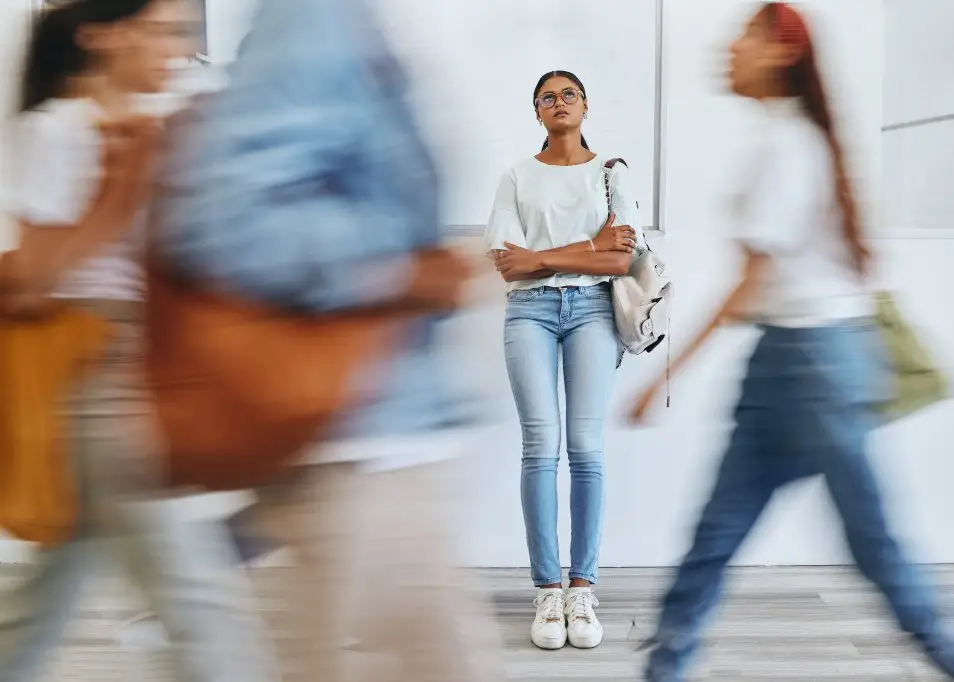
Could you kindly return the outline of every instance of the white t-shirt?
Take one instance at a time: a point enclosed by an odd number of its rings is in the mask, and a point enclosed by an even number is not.
[[[15,121],[17,132],[11,167],[11,180],[7,205],[11,216],[39,227],[54,227],[77,224],[96,198],[102,177],[103,140],[96,124],[104,117],[101,108],[90,99],[62,99],[49,101],[36,110],[24,113]],[[130,237],[120,242],[104,246],[99,253],[62,278],[53,296],[64,298],[139,300],[143,297],[144,281],[139,255],[142,238],[141,230],[134,230]]]
[[[518,163],[503,175],[496,196],[493,209],[485,233],[486,251],[505,249],[505,241],[537,252],[591,239],[598,234],[608,216],[603,169],[607,157],[598,156],[586,163],[572,166],[548,165],[532,157]],[[618,162],[610,175],[611,198],[617,226],[629,225],[636,230],[640,244],[645,244],[638,213],[638,204],[632,190],[632,177],[627,167]],[[559,273],[548,279],[509,283],[508,291],[546,286],[588,286],[610,280],[611,276],[595,276]]]
[[[754,145],[745,165],[745,175],[735,203],[740,231],[739,240],[747,249],[771,256],[770,272],[753,315],[757,321],[775,326],[810,327],[874,314],[873,300],[851,266],[850,253],[843,237],[842,214],[835,192],[833,160],[823,132],[808,118],[797,99],[769,101],[765,106],[766,117],[762,129],[753,129]]]

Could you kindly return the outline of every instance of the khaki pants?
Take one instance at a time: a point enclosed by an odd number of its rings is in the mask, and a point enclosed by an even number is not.
[[[298,561],[281,587],[292,600],[286,606],[289,619],[274,630],[288,680],[299,682],[498,682],[504,680],[495,623],[478,594],[465,586],[462,572],[455,568],[451,464],[428,464],[383,473],[362,473],[355,464],[321,464],[301,471],[293,482],[261,491],[263,530],[294,549]]]

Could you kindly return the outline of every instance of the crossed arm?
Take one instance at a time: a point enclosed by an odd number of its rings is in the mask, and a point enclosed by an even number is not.
[[[557,273],[567,273],[587,275],[624,275],[628,271],[636,241],[635,231],[629,225],[615,226],[615,215],[611,214],[598,235],[594,239],[542,251],[532,251],[507,242],[507,249],[492,251],[498,273],[507,282],[545,279]]]

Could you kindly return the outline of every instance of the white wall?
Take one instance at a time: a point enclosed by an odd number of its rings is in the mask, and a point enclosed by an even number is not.
[[[30,0],[0,0],[0,188],[3,188],[10,160],[4,152],[9,144],[10,127],[6,124],[9,114],[15,109],[22,47],[25,37],[28,18],[30,14]],[[9,248],[13,235],[2,211],[0,211],[0,251]]]
[[[665,252],[679,284],[674,323],[676,340],[683,339],[729,284],[734,257],[726,237],[731,229],[719,209],[726,166],[745,134],[746,106],[721,93],[719,77],[724,71],[724,47],[752,4],[744,0],[666,0],[665,129]],[[684,551],[691,523],[707,490],[728,430],[728,415],[750,334],[726,331],[674,385],[673,408],[661,413],[655,427],[637,432],[611,427],[606,444],[608,501],[603,553],[603,565],[669,565]],[[462,319],[460,335],[469,345],[459,367],[490,395],[497,414],[466,466],[466,560],[486,567],[527,564],[519,502],[519,432],[503,364],[501,341],[502,297]],[[947,493],[954,469],[948,445],[954,408],[947,404],[878,434],[875,460],[887,486],[897,526],[910,541],[916,557],[928,561],[954,561],[954,536],[945,527],[954,505]],[[882,19],[879,0],[820,0],[802,3],[817,11],[819,43],[834,75],[831,84],[857,168],[864,168],[870,207],[877,192],[877,178],[871,174],[880,160]],[[817,481],[783,492],[739,559],[744,564],[821,564],[846,560],[829,502]],[[886,278],[911,297],[906,309],[925,329],[938,350],[954,347],[954,316],[947,314],[954,241],[879,241],[886,254]],[[626,359],[617,390],[617,409],[661,359]],[[192,509],[212,513],[223,505],[199,501]],[[0,544],[0,561],[13,546]],[[564,514],[564,547],[568,547],[568,525]],[[568,492],[564,465],[562,490]]]
[[[949,29],[954,23],[954,3],[931,0],[885,0],[885,62],[884,123],[891,127],[935,118],[930,124],[887,130],[884,134],[884,154],[886,233],[913,236],[922,233],[932,238],[954,236],[954,230],[950,218],[954,211],[954,194],[950,190],[950,179],[954,174],[954,81],[950,77],[950,66],[954,57],[954,42],[949,39]],[[947,117],[940,122],[936,117]]]
[[[206,0],[206,9],[208,48],[208,56],[215,63],[227,63],[233,60],[242,40],[247,32],[251,19],[259,5],[259,0]]]

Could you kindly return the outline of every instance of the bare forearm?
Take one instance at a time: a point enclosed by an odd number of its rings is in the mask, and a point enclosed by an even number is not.
[[[592,253],[596,251],[595,245],[590,240],[574,243],[541,251],[540,253],[547,253],[551,254],[560,253]]]
[[[70,230],[60,245],[59,249],[52,253],[50,266],[55,272],[60,273],[70,270],[97,253],[103,246],[123,239],[132,227],[139,207],[119,199],[105,203],[92,212],[76,229]]]
[[[719,327],[737,322],[744,321],[748,317],[752,301],[757,294],[764,260],[756,259],[750,259],[742,279],[727,296],[717,310],[705,325],[699,329],[688,345],[679,352],[671,364],[671,369],[674,373],[687,363]]]
[[[128,199],[117,196],[105,197],[76,225],[39,226],[21,223],[21,245],[17,252],[19,260],[17,283],[22,290],[40,293],[53,287],[60,276],[95,254],[103,245],[119,240],[131,226],[136,212],[135,208]]]
[[[522,275],[518,275],[500,274],[506,283],[515,282],[539,280],[547,279],[556,274],[554,271],[546,270],[541,270]]]
[[[603,276],[608,275],[625,275],[629,268],[632,257],[630,253],[619,251],[595,252],[588,251],[569,251],[541,252],[541,262],[545,269],[561,273]]]

